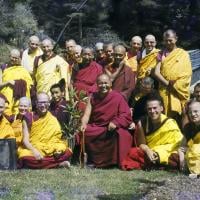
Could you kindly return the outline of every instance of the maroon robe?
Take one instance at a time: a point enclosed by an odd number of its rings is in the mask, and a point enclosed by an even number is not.
[[[88,94],[94,92],[98,91],[97,90],[96,80],[99,75],[102,74],[102,66],[101,66],[97,63],[94,61],[93,60],[90,64],[79,69],[77,73],[75,74],[74,79],[74,87],[79,91],[83,90],[84,91]]]
[[[92,114],[88,125],[85,132],[85,137],[86,151],[88,155],[88,162],[93,164],[97,167],[106,167],[118,164],[120,167],[122,161],[130,149],[132,144],[132,136],[128,131],[128,127],[132,121],[131,116],[130,110],[127,104],[122,95],[115,91],[111,91],[105,98],[101,99],[98,95],[98,93],[94,93],[91,99],[92,110]],[[113,122],[117,127],[115,131],[109,132],[107,129],[109,122]]]
[[[125,65],[123,67],[112,83],[112,89],[117,91],[121,93],[125,98],[128,101],[131,95],[131,94],[135,87],[136,79],[136,73],[132,71],[133,70],[129,67]],[[106,68],[110,71],[109,68],[111,67]]]

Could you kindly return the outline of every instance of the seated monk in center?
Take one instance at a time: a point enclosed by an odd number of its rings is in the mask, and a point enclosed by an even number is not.
[[[166,115],[162,114],[163,110],[163,102],[161,97],[156,93],[151,93],[147,96],[146,105],[147,115],[138,122],[138,126],[136,130],[137,143],[138,147],[133,147],[128,154],[124,160],[122,164],[122,170],[140,169],[144,169],[166,167],[175,167],[169,164],[172,163],[173,157],[173,153],[176,153],[183,137],[183,136],[177,125],[176,121],[167,117]]]
[[[32,115],[31,119],[27,116],[23,122],[23,146],[18,147],[19,168],[28,168],[37,169],[46,168],[65,167],[69,167],[68,159],[72,154],[71,150],[67,146],[67,142],[61,139],[62,135],[61,130],[59,123],[55,117],[48,111],[49,105],[49,96],[45,93],[39,93],[37,96],[37,103],[36,101],[37,108],[37,112]]]
[[[111,166],[116,165],[120,166],[122,161],[130,149],[132,144],[132,135],[128,132],[128,128],[132,121],[131,116],[130,109],[126,101],[122,95],[116,91],[111,91],[111,83],[110,79],[107,74],[102,74],[97,78],[97,82],[98,92],[93,94],[89,99],[86,108],[85,112],[82,118],[81,131],[85,133],[85,144],[86,152],[88,156],[88,163],[98,168],[103,168]]]

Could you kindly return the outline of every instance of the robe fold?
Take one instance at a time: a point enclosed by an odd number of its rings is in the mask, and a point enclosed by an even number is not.
[[[185,125],[183,130],[187,140],[187,146],[188,146],[185,157],[186,159],[187,165],[189,169],[190,173],[194,173],[200,175],[200,126],[196,126],[192,123],[189,123]]]
[[[189,54],[185,51],[182,49],[178,48],[174,50],[164,58],[161,62],[161,67],[160,71],[162,75],[166,80],[171,81],[175,81],[175,82],[171,88],[166,87],[161,84],[159,84],[159,90],[160,94],[163,99],[164,102],[165,112],[167,116],[171,116],[173,112],[179,113],[180,115],[185,104],[189,99],[190,95],[190,86],[192,71],[191,63],[190,61]]]
[[[147,73],[148,70],[151,69],[155,68],[157,64],[157,58],[158,52],[161,50],[157,49],[155,49],[153,50],[143,58],[140,60],[137,73],[138,74],[137,78],[140,79],[141,79],[150,75],[150,74]]]
[[[34,66],[37,68],[35,73],[36,87],[38,93],[43,92],[45,92],[51,96],[50,91],[51,86],[54,84],[58,83],[62,78],[65,79],[66,85],[66,91],[65,89],[66,95],[65,93],[66,100],[69,100],[68,87],[70,83],[70,77],[69,66],[67,62],[61,57],[57,55],[54,55],[49,59],[45,61],[43,60],[43,56],[39,57],[39,59],[37,65],[39,66]],[[38,59],[38,57],[35,58]]]
[[[74,76],[74,86],[79,93],[81,90],[86,92],[86,94],[93,93],[91,92],[96,92],[97,90],[96,80],[99,75],[102,74],[102,66],[101,66],[97,63],[94,61],[93,60],[90,64],[79,69],[75,75]]]
[[[116,91],[121,93],[127,101],[128,101],[131,95],[131,94],[135,87],[136,79],[136,73],[131,70],[131,68],[125,65],[124,65],[122,69],[121,69],[119,73],[113,81],[112,84],[112,89]],[[107,65],[107,66],[104,67],[106,68],[112,73],[115,71],[112,71],[112,67]]]
[[[21,163],[21,167],[40,168],[48,168],[59,166],[60,162],[64,161],[64,160],[60,158],[68,158],[70,157],[72,153],[70,149],[69,149],[67,145],[67,141],[65,141],[61,139],[62,135],[60,126],[57,120],[52,114],[48,112],[45,116],[40,118],[35,121],[33,119],[31,126],[29,139],[32,146],[38,150],[44,158],[43,159],[39,161],[34,158],[32,151],[22,146],[19,147],[18,150],[19,163]],[[57,158],[56,154],[60,154],[59,159]],[[68,154],[68,157],[64,156]]]
[[[91,99],[92,110],[91,117],[86,129],[85,134],[86,151],[88,155],[88,161],[93,164],[97,167],[108,167],[114,165],[119,165],[120,167],[122,161],[128,152],[131,147],[132,143],[132,136],[128,131],[128,127],[131,122],[131,115],[129,107],[124,99],[119,93],[115,91],[111,91],[105,98],[101,99],[96,92],[94,93]],[[111,121],[117,126],[116,130],[112,131],[107,130],[108,125]]]
[[[133,72],[137,72],[138,64],[138,54],[134,55],[131,55],[131,53],[127,52],[125,58],[124,57],[125,64],[131,68]]]
[[[183,137],[182,133],[181,133],[175,120],[168,118],[164,115],[162,113],[161,120],[162,124],[157,130],[150,132],[145,136],[146,140],[146,143],[149,148],[158,154],[159,158],[159,164],[168,166],[167,165],[169,164],[169,159],[171,155],[177,151]],[[136,147],[135,147],[130,150],[130,151],[122,163],[122,169],[124,170],[137,169],[147,168],[151,163],[148,159],[145,153],[140,148]]]
[[[23,54],[22,55],[21,64],[29,73],[30,74],[32,75],[33,71],[34,64],[34,60],[36,56],[39,56],[43,54],[42,50],[39,48],[37,48],[36,51],[35,51],[31,53],[29,53],[29,49],[24,50]]]
[[[8,67],[3,70],[2,78],[2,82],[4,82],[16,80],[20,80],[20,79],[26,82],[26,95],[29,99],[30,97],[30,90],[33,83],[32,79],[27,70],[25,69],[21,66],[10,66],[12,67]],[[3,87],[0,91],[6,97],[9,102],[8,106],[6,108],[5,113],[8,115],[16,114],[18,113],[18,109],[19,101],[14,99],[14,93],[13,91],[15,87],[5,86],[7,87]]]
[[[1,116],[0,119],[0,139],[2,139],[15,138],[14,132],[13,129],[10,124],[8,120],[3,116]]]

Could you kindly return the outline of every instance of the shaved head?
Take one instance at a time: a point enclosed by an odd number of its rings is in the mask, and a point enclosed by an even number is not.
[[[109,81],[111,83],[110,77],[106,74],[102,74],[97,77],[97,82],[98,82],[103,79],[105,79]]]
[[[131,40],[131,42],[137,42],[141,44],[142,44],[142,38],[139,36],[133,36]]]
[[[175,31],[171,29],[168,29],[168,30],[164,32],[163,36],[166,37],[172,37],[177,38],[177,35]]]
[[[148,34],[147,36],[146,34],[145,41],[148,40],[156,41],[156,39],[154,35],[150,34]]]
[[[116,52],[120,52],[124,54],[125,56],[126,51],[125,47],[122,45],[118,45],[114,47],[114,54]]]
[[[26,97],[21,97],[19,100],[19,105],[26,105],[28,107],[32,106],[31,105],[30,99]]]
[[[20,51],[17,49],[13,49],[10,51],[10,55],[14,57],[20,58]]]
[[[39,38],[36,36],[34,35],[29,38],[29,42],[33,42],[38,43],[40,42]]]
[[[46,45],[54,47],[53,46],[53,42],[49,39],[44,39],[42,42],[42,46],[46,46]]]

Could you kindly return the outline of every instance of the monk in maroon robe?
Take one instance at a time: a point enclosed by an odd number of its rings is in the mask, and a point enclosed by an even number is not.
[[[114,49],[114,62],[110,65],[105,66],[104,69],[105,73],[109,76],[112,82],[112,89],[117,91],[121,93],[125,98],[128,101],[132,91],[133,91],[135,87],[136,77],[136,73],[132,71],[132,70],[129,66],[125,65],[124,60],[126,53],[126,49],[121,45],[117,45]]]
[[[79,93],[81,90],[86,92],[86,94],[93,93],[91,92],[96,92],[97,88],[96,84],[96,80],[99,75],[102,74],[102,66],[101,66],[93,60],[94,58],[94,54],[93,49],[89,48],[86,48],[82,50],[82,62],[83,63],[79,64],[79,69],[74,75],[74,81],[73,79],[74,84],[73,84]]]
[[[128,128],[132,121],[131,118],[131,114],[128,105],[123,97],[120,93],[111,90],[111,82],[109,78],[106,74],[101,74],[97,80],[98,92],[93,94],[89,100],[82,120],[81,130],[85,133],[85,142],[86,152],[88,156],[88,163],[94,165],[94,167],[101,168],[108,167],[114,165],[121,166],[122,161],[131,147],[132,143],[132,135],[128,132]]]

